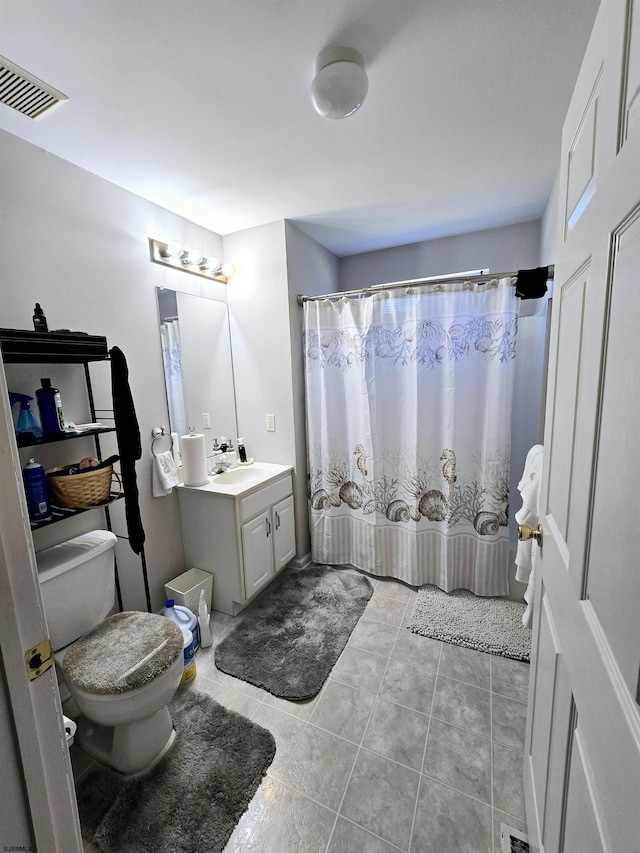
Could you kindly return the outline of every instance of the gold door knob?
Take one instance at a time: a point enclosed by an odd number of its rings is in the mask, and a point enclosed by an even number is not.
[[[518,527],[518,537],[519,541],[527,541],[533,538],[540,547],[542,544],[542,529],[540,525],[535,529],[533,529],[527,526],[522,525]]]

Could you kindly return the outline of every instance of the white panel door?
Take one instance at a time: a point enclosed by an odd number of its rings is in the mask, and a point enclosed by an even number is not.
[[[14,428],[3,364],[0,359],[0,654],[2,661],[0,676],[6,679],[6,694],[11,705],[11,714],[2,728],[15,731],[16,748],[24,776],[15,775],[13,766],[3,767],[2,785],[13,789],[3,804],[23,805],[22,814],[9,815],[9,825],[0,824],[0,841],[5,850],[16,849],[34,849],[56,853],[80,853],[82,846],[73,777],[54,667],[32,680],[27,677],[25,653],[48,637],[20,469],[20,461],[14,437]],[[19,835],[30,820],[32,833]]]
[[[640,849],[640,575],[637,536],[640,475],[640,379],[640,133],[635,132],[639,37],[632,1],[603,0],[567,116],[563,133],[559,254],[556,258],[541,511],[543,539],[537,569],[533,650],[524,775],[527,817],[532,849],[553,853],[619,853]]]

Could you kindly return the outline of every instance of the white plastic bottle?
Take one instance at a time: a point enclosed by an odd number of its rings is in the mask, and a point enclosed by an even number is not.
[[[178,624],[181,629],[188,628],[193,633],[193,638],[194,652],[199,648],[199,635],[198,622],[194,613],[187,607],[180,605],[176,605],[174,599],[169,599],[165,601],[164,616],[171,619]]]
[[[182,628],[183,638],[183,673],[181,679],[181,684],[191,681],[196,675],[196,669],[194,641],[192,632],[187,628]]]
[[[206,648],[211,646],[213,642],[213,638],[210,623],[210,616],[205,599],[205,594],[204,590],[200,590],[198,623],[200,630],[200,643],[202,648]]]

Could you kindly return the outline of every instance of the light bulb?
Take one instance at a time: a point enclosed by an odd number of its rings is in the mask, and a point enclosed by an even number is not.
[[[221,267],[220,261],[216,257],[211,257],[203,259],[203,269],[208,269],[210,272],[215,273],[219,271]]]
[[[201,253],[193,249],[187,249],[185,255],[185,256],[182,260],[183,264],[188,265],[198,265],[202,262],[202,257]]]
[[[163,257],[169,257],[180,258],[183,252],[183,248],[181,244],[176,241],[172,241],[166,245],[166,247],[162,254]]]
[[[230,263],[223,263],[221,269],[222,274],[227,278],[231,278],[234,275],[235,269],[234,265]]]

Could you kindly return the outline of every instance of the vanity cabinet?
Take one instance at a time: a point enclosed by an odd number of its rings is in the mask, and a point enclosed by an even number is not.
[[[207,485],[199,487],[180,485],[177,489],[179,497],[183,543],[187,565],[213,573],[212,608],[234,616],[277,574],[295,557],[295,538],[292,469],[286,466],[256,462],[253,470],[246,469],[247,481],[225,484],[225,475],[210,477]]]
[[[285,567],[295,554],[293,518],[293,497],[289,496],[254,519],[245,523],[241,527],[242,553],[244,569],[245,590],[248,598],[260,590],[271,577]]]

